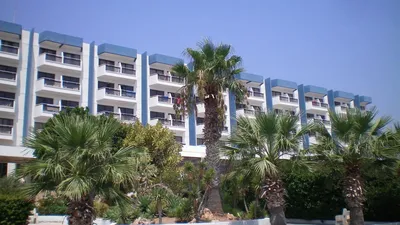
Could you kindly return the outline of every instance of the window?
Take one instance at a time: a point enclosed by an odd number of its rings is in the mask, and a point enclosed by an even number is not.
[[[292,93],[285,93],[291,98],[293,98],[294,97]]]
[[[262,111],[261,107],[259,106],[251,106],[253,107],[255,111]]]
[[[119,109],[120,109],[121,114],[128,114],[133,115],[134,113],[134,109],[130,108],[124,108],[120,107]]]
[[[3,65],[0,65],[0,70],[8,72],[12,72],[16,73],[17,72],[17,68]]]
[[[199,117],[198,116],[196,120],[197,124],[204,124],[204,118]]]
[[[55,50],[43,48],[40,48],[39,54],[47,53],[52,55],[56,55],[57,53],[57,51]]]
[[[164,73],[164,71],[162,70],[151,68],[150,69],[150,73],[151,75],[156,74],[158,74],[163,75]]]
[[[7,92],[0,91],[0,98],[2,98],[15,99],[15,93]]]
[[[53,99],[51,98],[49,98],[37,96],[36,99],[36,104],[53,104]]]
[[[178,116],[175,114],[170,114],[170,113],[167,115],[171,116],[172,120],[182,120],[183,119],[182,115]]]
[[[204,139],[202,138],[197,138],[197,145],[204,145],[205,143],[204,144]]]
[[[97,111],[100,112],[112,112],[114,111],[114,107],[113,106],[101,105],[97,105]]]
[[[307,118],[309,118],[307,119],[314,118],[314,114],[311,114],[307,113]]]
[[[340,106],[341,104],[342,103],[336,101],[334,102],[335,106]]]
[[[281,96],[281,92],[272,91],[272,96]]]
[[[115,84],[106,82],[98,81],[98,89],[106,87],[110,88],[114,88],[114,85]]]
[[[115,65],[114,61],[102,59],[99,59],[99,65],[105,65],[114,66]]]
[[[13,120],[12,119],[0,118],[0,124],[3,125],[12,126],[13,124]]]
[[[183,137],[179,136],[175,136],[175,141],[179,143],[182,143],[183,141]]]
[[[150,97],[158,95],[164,96],[164,91],[154,90],[155,89],[150,89]]]
[[[11,46],[15,47],[19,47],[19,43],[10,41],[2,40],[1,41],[2,45]]]
[[[252,89],[254,93],[255,92],[260,93],[261,92],[260,88],[253,87]]]
[[[0,163],[0,177],[4,177],[7,176],[7,163]]]
[[[66,100],[61,100],[61,104],[63,107],[67,107],[72,108],[79,107],[79,102]]]
[[[35,131],[44,129],[44,127],[45,123],[35,122],[34,127],[34,129]]]
[[[65,76],[64,74],[63,79],[63,81],[71,82],[78,83],[80,82],[80,79],[75,77]]]
[[[132,86],[124,85],[120,85],[121,89],[121,90],[130,91],[134,91],[134,87]]]
[[[130,69],[133,70],[134,69],[134,65],[133,64],[121,63],[121,67],[126,69]]]
[[[311,97],[307,97],[306,95],[305,100],[306,102],[311,101],[314,99]]]
[[[77,54],[70,53],[64,52],[63,55],[65,58],[75,59],[80,60],[81,56]]]
[[[150,114],[150,119],[161,118],[165,118],[165,114],[161,112],[157,112],[151,111]]]
[[[55,74],[48,73],[39,71],[38,74],[38,79],[43,78],[49,78],[54,80],[55,78]]]

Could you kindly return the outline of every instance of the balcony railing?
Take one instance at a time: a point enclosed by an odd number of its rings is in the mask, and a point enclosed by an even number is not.
[[[226,126],[224,126],[222,130],[224,132],[228,132],[228,127]]]
[[[14,81],[16,80],[16,72],[12,72],[3,70],[0,70],[0,79]]]
[[[128,90],[121,90],[121,96],[127,97],[130,98],[136,98],[136,92]]]
[[[42,104],[42,108],[43,112],[56,113],[60,112],[60,106],[58,105],[46,104]]]
[[[279,96],[280,101],[295,103],[298,103],[298,99],[291,97],[283,96]]]
[[[130,114],[122,113],[120,115],[120,120],[125,121],[136,121],[137,118],[136,117],[134,114]]]
[[[262,98],[264,97],[264,94],[260,92],[258,92],[248,91],[248,95],[253,97]]]
[[[313,106],[317,107],[328,108],[328,104],[327,103],[323,103],[315,101],[311,101]]]
[[[100,111],[99,110],[98,115],[110,116],[117,117],[119,116],[118,113],[117,113],[110,111]]]
[[[184,83],[184,79],[179,77],[174,76],[170,76],[159,74],[157,74],[159,80],[170,82],[177,83]]]
[[[170,98],[167,96],[158,96],[158,102],[164,103],[173,104],[175,100],[175,98]]]
[[[125,97],[132,98],[134,99],[136,96],[136,92],[127,90],[119,90],[111,88],[105,87],[105,91],[106,95],[119,96]]]
[[[9,125],[6,125],[0,124],[0,133],[3,134],[11,135],[12,134],[13,126]]]
[[[136,74],[136,71],[133,69],[129,68],[119,67],[111,65],[105,65],[105,67],[106,71],[110,71],[112,72],[125,74],[134,75]]]
[[[172,126],[181,127],[185,127],[185,122],[184,121],[176,120],[172,120]]]
[[[39,78],[44,80],[44,85],[47,86],[61,88],[71,89],[76,90],[80,90],[80,84],[76,82],[66,81],[61,81],[49,78]]]
[[[311,121],[317,123],[322,123],[326,125],[330,125],[332,123],[328,120],[317,118],[307,118]]]
[[[15,99],[14,101],[14,99],[8,98],[0,97],[0,106],[2,107],[6,107],[13,108],[14,106]]]
[[[60,63],[72,65],[76,66],[80,66],[81,65],[81,61],[82,60],[73,58],[65,57],[64,57],[57,55],[49,53],[42,53],[45,54],[45,59],[46,61],[50,61]]]
[[[19,50],[19,47],[15,46],[7,45],[4,44],[0,45],[0,51],[3,52],[4,52],[17,55]]]
[[[153,118],[156,119],[163,125],[166,126],[181,127],[185,127],[185,123],[184,121],[176,120],[171,120],[164,118]]]

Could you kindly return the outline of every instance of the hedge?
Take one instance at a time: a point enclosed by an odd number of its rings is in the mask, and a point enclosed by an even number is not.
[[[16,196],[10,196],[0,195],[0,225],[24,225],[28,224],[28,218],[31,213],[32,209],[33,211],[34,206],[33,202],[23,198]]]

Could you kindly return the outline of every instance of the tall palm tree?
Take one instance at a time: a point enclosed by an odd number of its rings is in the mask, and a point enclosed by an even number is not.
[[[68,201],[69,225],[92,225],[95,218],[93,203],[95,195],[121,206],[129,202],[128,198],[122,190],[133,186],[133,182],[137,179],[136,168],[141,158],[141,153],[130,147],[114,149],[112,145],[112,138],[121,127],[120,123],[112,117],[97,117],[87,114],[63,113],[52,118],[41,132],[32,134],[28,139],[26,145],[38,153],[36,159],[22,166],[20,176],[31,176],[32,182],[28,187],[27,193],[33,196],[41,192],[54,192]]]
[[[229,146],[222,147],[226,155],[233,166],[233,175],[240,174],[259,178],[259,183],[262,187],[262,196],[267,200],[267,207],[270,214],[270,220],[272,225],[282,225],[286,224],[284,209],[285,201],[285,190],[282,178],[282,170],[288,160],[284,156],[298,153],[303,136],[307,130],[307,128],[298,129],[298,116],[284,115],[278,115],[273,112],[267,112],[269,113],[256,115],[255,119],[243,117],[238,118],[237,129],[233,136],[228,140]]]
[[[391,119],[388,117],[377,118],[377,113],[376,109],[364,112],[357,109],[352,109],[347,111],[346,115],[329,112],[332,129],[330,133],[323,124],[316,124],[314,128],[316,134],[317,144],[312,145],[310,148],[317,158],[323,162],[324,167],[331,166],[343,172],[343,192],[346,204],[350,211],[350,225],[364,225],[363,207],[365,199],[365,193],[361,171],[363,166],[380,165],[388,163],[392,165],[399,150],[389,143],[395,137],[389,132],[385,132],[384,129]]]
[[[189,58],[193,68],[190,69],[182,63],[175,65],[172,69],[173,74],[185,79],[185,84],[180,93],[182,100],[175,104],[175,109],[179,112],[191,112],[192,109],[196,111],[196,102],[204,103],[205,110],[204,127],[204,136],[206,148],[206,156],[205,160],[208,166],[214,169],[216,173],[206,206],[213,212],[222,213],[222,205],[219,191],[220,181],[220,155],[217,143],[221,136],[225,120],[225,106],[223,92],[227,90],[235,94],[236,98],[240,103],[247,93],[245,86],[235,79],[236,75],[240,74],[243,70],[240,66],[242,60],[240,56],[232,55],[232,46],[224,44],[215,45],[210,39],[206,39],[198,44],[198,49],[186,48],[184,54]]]

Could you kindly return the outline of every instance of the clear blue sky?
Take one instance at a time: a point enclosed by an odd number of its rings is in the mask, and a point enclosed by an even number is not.
[[[197,41],[210,36],[214,41],[232,44],[235,49],[235,53],[243,57],[246,72],[258,74],[267,77],[285,79],[305,84],[311,84],[373,97],[373,104],[377,106],[382,114],[393,116],[396,120],[400,120],[400,0],[320,0],[286,1],[282,0],[270,1],[265,0],[255,1],[210,0],[192,1],[158,0],[106,0],[2,0],[0,11],[0,20],[13,21],[13,12],[16,8],[15,22],[21,24],[25,30],[33,28],[37,31],[49,30],[81,37],[87,42],[109,43],[136,48],[140,52],[159,53],[181,57],[182,50],[186,47],[194,47]]]

